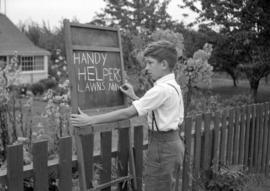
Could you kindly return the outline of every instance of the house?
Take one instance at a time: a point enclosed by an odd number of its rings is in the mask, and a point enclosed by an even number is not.
[[[29,83],[34,83],[42,79],[48,78],[48,62],[50,54],[47,50],[42,49],[36,46],[11,22],[8,17],[0,13],[0,63],[4,63],[8,64],[13,56],[15,52],[17,52],[18,58],[21,65],[21,71],[19,75],[19,82],[28,84]]]

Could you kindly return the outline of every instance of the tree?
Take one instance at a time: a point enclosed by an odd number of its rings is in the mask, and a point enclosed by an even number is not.
[[[160,3],[159,0],[122,0],[118,1],[112,0],[103,0],[107,3],[103,13],[96,14],[96,19],[90,23],[112,26],[118,25],[123,29],[128,30],[136,34],[142,30],[146,29],[150,31],[153,31],[159,28],[163,29],[167,28],[171,28],[175,22],[173,21],[171,17],[167,12],[167,8],[170,0],[165,0]]]
[[[227,56],[231,55],[239,65],[241,69],[246,75],[249,81],[251,90],[255,101],[256,99],[257,91],[260,79],[266,76],[270,70],[270,65],[267,49],[269,49],[270,43],[269,34],[270,36],[270,2],[266,0],[240,0],[222,1],[200,0],[184,0],[184,7],[188,7],[199,14],[197,22],[203,22],[207,21],[209,26],[218,26],[221,34],[225,35],[231,39],[231,46],[234,50]],[[201,8],[197,7],[199,1],[201,4]],[[264,57],[264,60],[260,59]]]
[[[234,88],[235,86],[236,88],[239,73],[239,69],[238,68],[239,62],[236,57],[236,51],[233,45],[233,41],[230,37],[220,34],[218,39],[215,45],[210,61],[214,67],[216,71],[224,71],[230,75],[233,81]]]

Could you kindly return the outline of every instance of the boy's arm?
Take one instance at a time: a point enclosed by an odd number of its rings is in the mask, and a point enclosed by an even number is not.
[[[77,127],[91,125],[95,124],[113,122],[131,118],[137,115],[138,115],[136,108],[132,105],[130,107],[121,109],[107,113],[98,115],[90,116],[84,113],[80,110],[79,109],[80,114],[71,114],[71,116],[70,120],[72,125]]]

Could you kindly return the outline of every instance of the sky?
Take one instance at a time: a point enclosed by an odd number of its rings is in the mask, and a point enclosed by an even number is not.
[[[47,26],[54,28],[60,26],[60,21],[64,19],[72,19],[76,18],[79,22],[84,23],[91,21],[94,17],[96,13],[101,12],[102,8],[104,8],[105,4],[103,0],[0,0],[0,12],[5,13],[14,24],[18,24],[19,22],[28,23],[34,22],[41,24],[45,22]],[[177,5],[183,1],[181,0],[172,0],[168,7],[168,12],[174,20],[182,21],[186,24],[195,19],[195,14],[188,10],[181,10]],[[184,18],[181,14],[186,13],[190,14],[189,18]]]

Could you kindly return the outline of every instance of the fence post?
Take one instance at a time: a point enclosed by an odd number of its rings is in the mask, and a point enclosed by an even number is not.
[[[72,191],[72,138],[70,137],[62,137],[64,138],[60,138],[59,149],[59,168],[58,166],[59,174],[59,191]]]
[[[119,129],[119,142],[118,146],[119,150],[119,156],[118,165],[119,175],[122,176],[127,176],[128,174],[128,164],[129,150],[130,144],[129,146],[130,141],[129,132],[129,128],[122,128],[124,129]],[[125,191],[128,189],[127,184],[121,183],[119,185],[119,190],[121,191]]]
[[[102,168],[101,173],[101,184],[112,181],[111,180],[111,152],[112,144],[112,131],[107,131],[109,132],[102,132],[100,133],[101,153]],[[102,190],[103,191],[110,191],[112,187],[108,187]]]
[[[12,145],[7,147],[7,175],[8,191],[23,191],[23,145],[21,144],[17,145]]]
[[[32,149],[33,157],[33,161],[34,179],[34,190],[41,191],[48,191],[49,187],[48,176],[48,141],[38,141],[40,142],[35,142],[33,145],[33,151]]]
[[[135,167],[137,182],[137,191],[142,191],[143,189],[143,145],[144,141],[143,138],[144,134],[143,133],[143,126],[135,126],[134,129],[134,151],[135,163]]]

